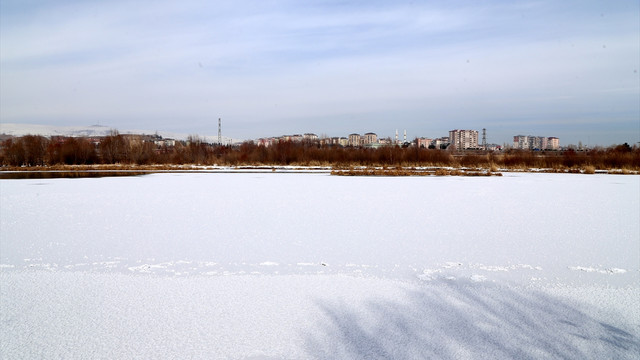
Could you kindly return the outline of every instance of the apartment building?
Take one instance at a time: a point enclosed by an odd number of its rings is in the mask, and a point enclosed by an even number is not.
[[[533,136],[515,135],[513,141],[513,146],[515,149],[528,150],[559,150],[559,139],[556,137],[547,137]]]
[[[319,138],[316,134],[310,133],[306,133],[303,135],[303,139],[306,141],[318,141],[319,139]]]
[[[530,148],[529,143],[529,138],[528,136],[520,135],[515,135],[513,139],[513,147],[516,149],[528,149]]]
[[[361,135],[354,133],[352,134],[350,134],[348,138],[348,142],[349,146],[353,146],[357,147],[361,145]]]
[[[449,131],[449,141],[451,145],[457,150],[474,149],[478,149],[478,131],[474,130],[456,130],[458,129]]]
[[[366,133],[363,138],[364,142],[365,145],[370,144],[378,143],[377,134],[369,132],[370,133]]]

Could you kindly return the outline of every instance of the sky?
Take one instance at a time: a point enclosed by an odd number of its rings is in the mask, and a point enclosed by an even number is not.
[[[76,126],[100,124],[118,129],[144,129],[216,136],[220,117],[223,135],[242,140],[301,133],[335,136],[373,132],[384,138],[406,129],[408,137],[445,137],[451,129],[487,130],[488,143],[510,143],[514,135],[556,136],[562,144],[608,145],[640,142],[640,3],[636,0],[604,1],[319,1],[257,0],[178,1],[4,0],[0,3],[0,122]]]

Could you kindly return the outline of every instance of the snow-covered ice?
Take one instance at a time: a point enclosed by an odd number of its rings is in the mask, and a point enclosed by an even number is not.
[[[638,358],[640,349],[640,176],[505,173],[504,177],[337,177],[326,174],[265,173],[174,173],[121,178],[0,180],[0,355],[4,358],[510,358]]]

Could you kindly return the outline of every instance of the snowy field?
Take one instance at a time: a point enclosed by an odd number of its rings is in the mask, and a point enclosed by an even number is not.
[[[78,179],[0,180],[0,354],[3,359],[119,358],[212,359],[416,359],[544,359],[638,359],[640,352],[640,176],[505,173],[503,177],[338,177],[325,174],[273,174],[268,172],[229,174],[160,174],[137,177]]]

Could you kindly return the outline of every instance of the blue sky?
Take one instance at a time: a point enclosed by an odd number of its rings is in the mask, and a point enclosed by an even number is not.
[[[5,0],[0,3],[0,122],[62,125],[105,125],[120,129],[144,129],[210,135],[217,135],[217,118],[223,118],[223,135],[245,139],[308,132],[333,136],[372,132],[385,137],[406,129],[409,137],[446,137],[450,129],[487,129],[489,143],[511,142],[513,134],[558,136],[562,143],[609,144],[640,141],[640,6],[637,0],[622,1],[279,1],[21,1]]]

